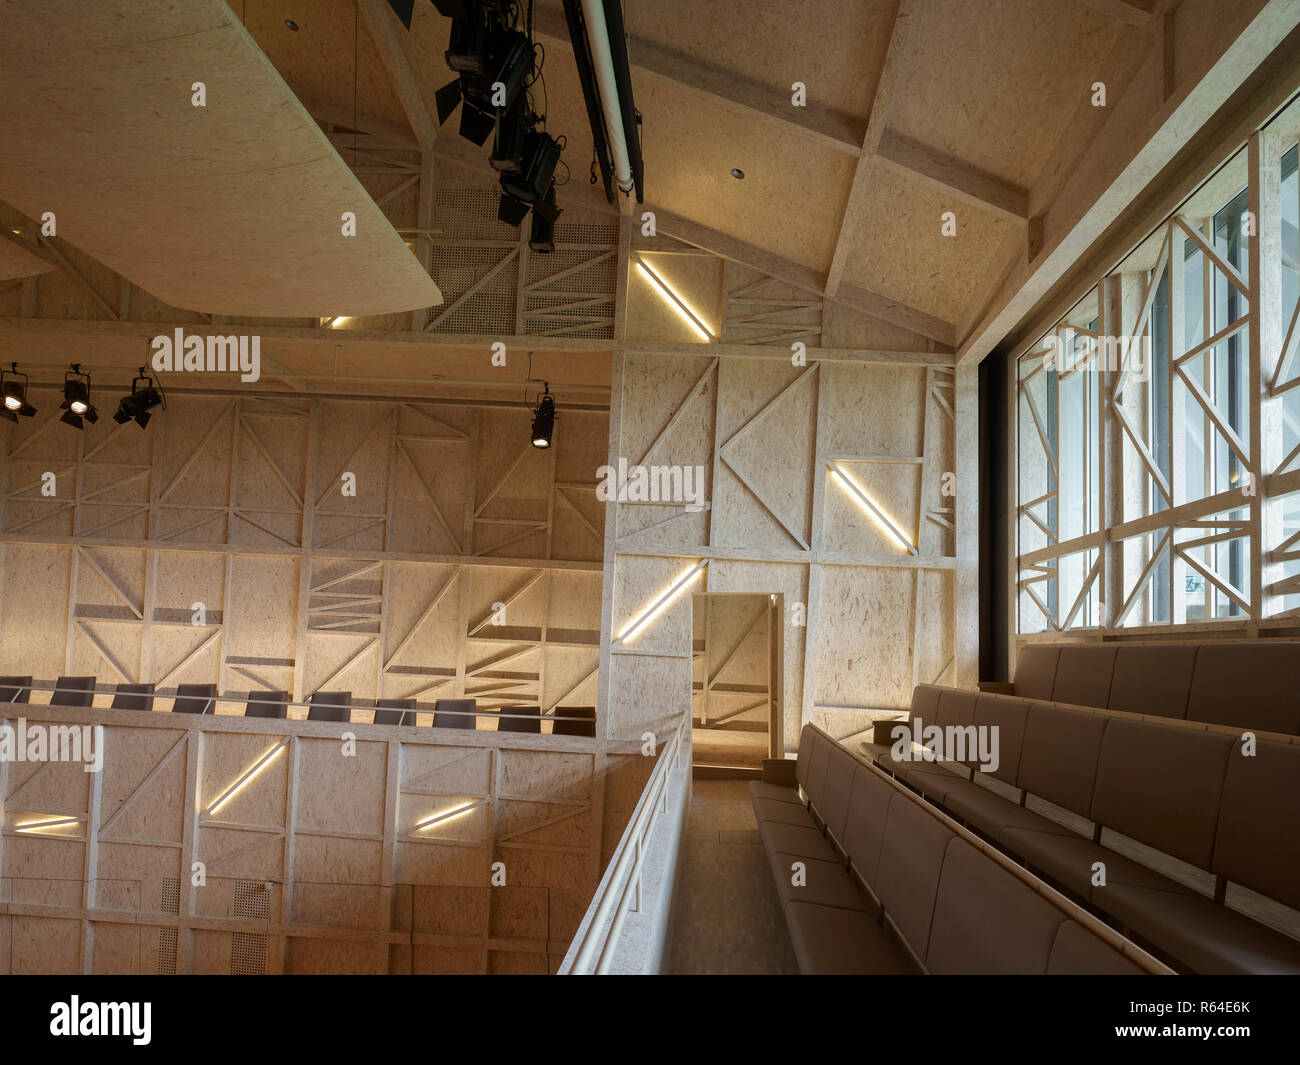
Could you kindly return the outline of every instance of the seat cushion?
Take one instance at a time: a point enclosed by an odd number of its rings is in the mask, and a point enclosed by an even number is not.
[[[914,787],[928,798],[942,805],[946,805],[946,799],[948,795],[971,783],[967,778],[942,766],[931,763],[918,763],[903,778],[910,786]]]
[[[1073,920],[1066,920],[1058,930],[1047,968],[1047,975],[1141,975],[1144,971],[1112,946]]]
[[[839,857],[821,832],[810,827],[792,825],[774,821],[760,821],[759,826],[760,837],[769,856],[778,853],[829,861],[838,861]]]
[[[948,844],[937,894],[926,963],[928,971],[935,974],[1044,974],[1059,926],[1067,919],[1060,910],[986,854],[956,837]]]
[[[1063,885],[1080,897],[1108,912],[1108,889],[1116,884],[1142,885],[1162,890],[1190,891],[1143,865],[1070,831],[1044,831],[1022,828],[1009,828],[1000,843],[1027,863]],[[1099,879],[1093,868],[1100,862],[1104,867],[1105,886],[1094,886],[1094,880]]]
[[[1195,893],[1116,883],[1108,891],[1107,908],[1117,919],[1198,974],[1300,974],[1300,943]]]
[[[797,788],[782,786],[758,780],[752,780],[747,784],[751,800],[759,798],[802,805],[802,800],[799,795]]]
[[[864,912],[792,900],[785,908],[787,924],[801,973],[811,975],[853,974],[882,975],[915,972],[914,965],[904,949],[891,939],[882,926]]]
[[[977,784],[968,788],[955,790],[948,795],[945,804],[954,815],[999,843],[1005,843],[1008,831],[1014,828],[1073,836],[1077,834],[1049,819],[1008,800]]]
[[[793,900],[854,910],[871,911],[875,906],[854,880],[842,861],[827,861],[802,857],[796,854],[772,854],[769,862],[779,897],[783,905]],[[795,868],[797,863],[803,863],[802,873]],[[795,883],[796,879],[803,880],[799,885]]]
[[[764,798],[754,798],[752,802],[756,820],[760,823],[772,821],[790,825],[803,826],[820,831],[812,815],[802,805]]]

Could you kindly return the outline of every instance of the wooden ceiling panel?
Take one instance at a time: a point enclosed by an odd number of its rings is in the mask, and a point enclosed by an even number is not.
[[[222,0],[140,0],[124,8],[49,0],[13,8],[6,22],[8,56],[0,69],[0,96],[9,104],[7,136],[24,150],[0,156],[0,197],[33,218],[54,210],[60,236],[173,306],[211,313],[278,317],[387,313],[439,304],[442,298],[433,282]],[[345,237],[340,230],[344,210],[356,213],[356,236]],[[206,107],[192,105],[192,84],[205,85]]]
[[[845,282],[898,301],[950,323],[959,319],[1008,234],[1018,225],[996,214],[967,205],[933,187],[877,162],[870,166],[867,178],[871,192],[854,235],[845,270]],[[943,236],[943,214],[949,210],[956,214],[956,236]]]
[[[824,270],[833,252],[842,210],[856,159],[800,138],[780,135],[764,122],[739,115],[665,84],[647,79],[637,86],[637,102],[644,115],[643,151],[645,160],[647,205],[659,204],[679,215],[816,270]],[[730,176],[733,167],[746,174],[742,181]]]
[[[1116,95],[1128,82],[1135,61],[1150,48],[1150,30],[1138,28],[1074,0],[1005,0],[991,4],[973,4],[966,0],[928,0],[920,6],[906,57],[906,91],[896,97],[888,118],[890,132],[962,160],[971,167],[1023,187],[1032,187],[1056,145],[1082,107],[1088,106],[1092,84],[1100,80],[1113,86]]]
[[[897,0],[801,0],[795,5],[786,0],[751,0],[743,5],[700,3],[696,0],[658,0],[627,5],[628,29],[633,38],[632,62],[636,63],[635,38],[639,38],[788,97],[794,81],[807,85],[809,105],[852,117],[865,124],[872,93],[883,62]]]

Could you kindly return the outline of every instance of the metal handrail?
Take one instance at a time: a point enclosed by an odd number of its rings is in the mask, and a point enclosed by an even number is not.
[[[607,974],[628,913],[630,887],[639,883],[646,841],[656,826],[659,816],[666,808],[665,794],[669,775],[676,765],[688,717],[683,713],[669,741],[665,745],[593,897],[586,922],[575,941],[577,949],[569,966],[560,970],[563,975]],[[623,883],[616,893],[614,886],[621,878]]]
[[[359,710],[391,709],[404,713],[437,713],[441,715],[496,719],[507,718],[539,721],[544,720],[592,723],[591,717],[575,717],[544,711],[538,714],[517,714],[500,711],[436,709],[433,705],[420,706],[416,705],[407,708],[348,703],[313,703],[309,701],[285,701],[286,710],[292,707],[307,708],[327,706],[334,709]],[[97,685],[92,689],[59,688],[56,683],[48,685],[32,683],[12,686],[15,692],[7,699],[0,699],[0,704],[26,705],[17,702],[18,696],[25,692],[58,692],[110,696],[117,695],[116,686],[102,688]],[[234,696],[218,694],[210,698],[214,711],[217,703],[231,703],[246,704],[249,700],[248,695]],[[176,692],[163,689],[155,692],[123,693],[158,698],[177,698]],[[254,696],[270,690],[250,690]],[[204,696],[183,696],[188,699],[198,699]],[[49,703],[35,703],[28,705],[45,706]],[[515,705],[533,705],[520,703]]]

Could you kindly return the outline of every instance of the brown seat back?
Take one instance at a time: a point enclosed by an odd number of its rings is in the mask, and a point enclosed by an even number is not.
[[[1194,644],[1131,644],[1118,647],[1107,706],[1111,710],[1181,719],[1186,718],[1189,695],[1198,647]]]
[[[1016,697],[993,694],[983,694],[977,699],[973,722],[977,727],[991,730],[996,737],[998,765],[988,774],[1012,787],[1016,785],[1021,758],[1021,753],[1029,709],[1029,703]]]
[[[873,887],[884,909],[908,944],[922,962],[926,961],[932,916],[945,850],[955,834],[935,816],[907,795],[896,792],[891,798]]]
[[[111,709],[124,709],[140,711],[151,711],[154,697],[154,685],[150,683],[119,683],[116,687],[115,692],[111,705]]]
[[[32,676],[7,676],[0,678],[0,702],[7,703],[24,704],[29,702]]]
[[[1120,952],[1073,920],[1067,919],[1058,930],[1047,966],[1047,974],[1100,975],[1142,975],[1143,971]]]
[[[909,712],[909,724],[919,717],[926,723],[934,724],[938,719],[939,715],[938,707],[942,695],[947,689],[934,685],[921,684],[914,687]]]
[[[1062,646],[1058,660],[1051,699],[1056,702],[1099,708],[1107,707],[1117,649],[1115,645],[1080,644]]]
[[[1090,817],[1096,769],[1102,736],[1109,719],[1102,715],[1038,704],[1030,705],[1022,748],[1017,783],[1019,787],[1059,806],[1085,817]]]
[[[55,689],[50,698],[48,705],[70,707],[92,707],[95,692],[96,678],[92,676],[60,676],[56,682]]]
[[[443,728],[476,729],[476,699],[437,699],[435,703],[433,726]],[[554,731],[559,731],[558,725],[567,723],[556,722],[553,726]],[[562,712],[557,708],[556,713]]]
[[[1234,740],[1229,754],[1226,777],[1221,800],[1212,872],[1292,907],[1300,910],[1300,745],[1258,740],[1254,756],[1244,755],[1242,740]]]
[[[805,725],[801,733],[799,746],[796,761],[796,782],[807,793],[807,779],[811,764],[812,753],[817,743],[818,735],[812,727]]]
[[[890,802],[896,791],[878,773],[863,765],[858,765],[854,774],[849,808],[841,841],[845,851],[864,880],[874,888]]]
[[[1250,643],[1205,643],[1199,647],[1186,716],[1188,720],[1222,724],[1237,728],[1300,735],[1300,699],[1297,695],[1297,684],[1300,679],[1300,642],[1265,641]]]
[[[933,974],[1045,974],[1057,932],[1066,919],[1063,912],[965,840],[953,838],[947,846],[934,907],[926,965]]]
[[[1110,720],[1102,741],[1091,816],[1092,820],[1200,868],[1208,870],[1213,852],[1221,793],[1232,738],[1225,735],[1120,718]]]
[[[1016,662],[1014,678],[1014,694],[1024,698],[1047,700],[1051,699],[1060,650],[1060,645],[1026,644],[1019,649]]]
[[[824,798],[823,790],[830,753],[834,744],[815,730],[808,771],[804,789],[811,802],[820,809]]]
[[[855,773],[860,764],[852,754],[838,745],[828,745],[829,755],[824,780],[821,788],[822,796],[820,801],[814,803],[818,814],[836,841],[842,844]]]

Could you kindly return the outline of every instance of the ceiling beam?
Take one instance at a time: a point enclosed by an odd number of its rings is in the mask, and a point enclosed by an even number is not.
[[[909,34],[922,0],[899,0],[888,46],[872,102],[870,116],[842,218],[826,280],[826,291],[833,296],[841,286],[851,247],[855,240],[870,193],[869,173],[882,137],[893,98],[902,80],[905,53]]]
[[[794,133],[814,140],[826,147],[853,156],[860,153],[861,125],[828,109],[812,106],[792,107],[789,96],[745,80],[735,74],[682,55],[646,39],[630,36],[627,45],[630,65],[635,70],[674,84],[689,96],[706,98],[733,112],[757,119],[786,134]],[[571,48],[567,24],[558,12],[541,8],[534,13],[534,34]]]
[[[1026,189],[975,168],[962,160],[886,130],[877,146],[877,154],[881,161],[912,176],[919,177],[927,183],[968,203],[991,210],[1014,221],[1023,222],[1028,218],[1029,193]]]
[[[411,128],[421,149],[429,150],[437,140],[438,127],[430,112],[402,43],[400,23],[386,0],[359,0],[360,15],[380,55]]]

